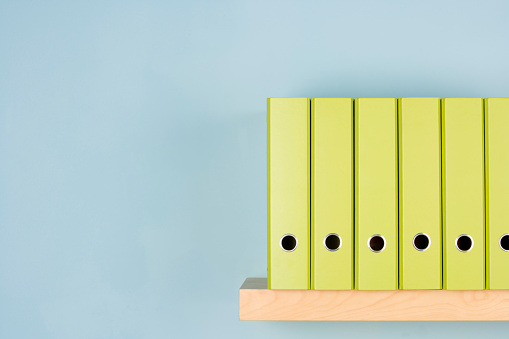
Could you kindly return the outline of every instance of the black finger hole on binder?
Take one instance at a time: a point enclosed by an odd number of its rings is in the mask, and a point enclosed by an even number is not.
[[[286,234],[281,238],[280,245],[283,250],[287,252],[291,252],[295,250],[297,246],[297,240],[295,236],[291,234]]]
[[[506,234],[502,235],[499,241],[500,248],[505,251],[508,252],[509,252],[509,234]]]
[[[424,251],[428,249],[430,244],[430,239],[428,235],[424,233],[418,233],[420,234],[416,234],[413,239],[413,245],[416,250],[420,251]]]
[[[332,251],[336,251],[341,247],[342,243],[341,244],[341,239],[337,234],[331,233],[326,236],[324,240],[324,245],[327,250]]]
[[[463,252],[467,252],[471,250],[473,246],[473,240],[470,236],[463,234],[464,235],[460,235],[456,240],[456,246],[459,251]]]
[[[376,253],[383,251],[385,247],[385,239],[380,235],[372,235],[368,241],[368,246],[370,249],[372,251]]]

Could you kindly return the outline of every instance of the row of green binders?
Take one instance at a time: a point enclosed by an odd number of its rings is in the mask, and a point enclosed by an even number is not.
[[[358,98],[269,98],[267,111],[268,145],[268,289],[365,290],[428,289],[466,290],[509,289],[509,99],[503,98]]]

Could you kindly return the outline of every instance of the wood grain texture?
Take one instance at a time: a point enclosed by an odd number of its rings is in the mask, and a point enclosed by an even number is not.
[[[509,290],[452,291],[440,290],[407,290],[385,291],[360,291],[356,290],[336,291],[296,290],[266,290],[267,283],[265,278],[247,278],[239,291],[239,320],[289,320],[312,321],[451,321],[494,321],[509,320]]]

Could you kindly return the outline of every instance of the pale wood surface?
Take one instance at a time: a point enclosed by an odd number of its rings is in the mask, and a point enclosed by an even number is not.
[[[427,321],[434,320],[443,321],[472,320],[484,321],[499,320],[509,320],[509,290],[452,291],[440,290],[431,290],[363,291],[354,290],[340,291],[291,290],[266,290],[267,278],[247,278],[239,291],[239,314],[240,320],[297,320],[320,321],[342,320],[349,321],[353,320],[374,321]]]

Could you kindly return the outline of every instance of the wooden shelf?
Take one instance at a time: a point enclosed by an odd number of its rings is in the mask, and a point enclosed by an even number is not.
[[[247,278],[239,291],[239,320],[289,320],[322,321],[456,321],[492,321],[509,320],[509,290],[452,291],[440,290],[407,290],[385,291],[360,291],[356,290],[338,291],[294,290],[267,290],[267,278]]]

